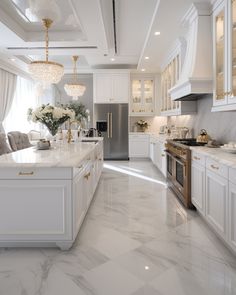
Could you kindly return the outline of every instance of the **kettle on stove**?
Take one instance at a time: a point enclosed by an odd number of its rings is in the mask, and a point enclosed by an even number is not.
[[[211,140],[211,137],[208,135],[206,130],[205,129],[201,129],[200,133],[197,137],[196,141],[199,143],[203,143],[204,144],[208,143],[209,140]]]

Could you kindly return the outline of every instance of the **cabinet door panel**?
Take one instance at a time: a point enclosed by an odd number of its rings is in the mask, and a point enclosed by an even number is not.
[[[132,157],[145,157],[143,158],[149,157],[149,141],[139,140],[130,140],[129,143],[129,156]]]
[[[1,239],[8,240],[47,240],[47,241],[72,239],[71,201],[71,181],[67,180],[0,180],[0,204],[0,231]]]
[[[94,77],[94,102],[97,103],[109,103],[112,98],[112,75],[110,74],[95,74]]]
[[[129,75],[127,74],[113,74],[113,88],[112,101],[110,102],[119,102],[117,103],[127,102],[128,104],[129,98]]]
[[[74,224],[73,237],[75,238],[79,230],[85,216],[87,208],[87,197],[86,193],[87,191],[85,187],[86,183],[84,178],[84,174],[83,172],[74,178],[73,183],[73,200],[74,220]]]
[[[206,176],[206,216],[208,221],[216,230],[222,237],[227,238],[227,223],[226,221],[227,215],[228,181],[227,180],[208,170],[207,169]]]
[[[215,75],[214,79],[215,83],[214,87],[215,91],[214,96],[214,100],[213,102],[214,106],[227,104],[227,75],[227,51],[226,47],[227,41],[227,13],[226,0],[215,10],[213,17],[213,22],[214,44],[214,75]]]
[[[229,240],[231,247],[233,247],[236,252],[236,185],[230,183],[229,188]]]
[[[205,167],[200,166],[193,162],[192,164],[191,171],[191,194],[192,202],[200,212],[201,214],[205,215]]]
[[[229,17],[228,28],[229,35],[228,42],[228,92],[229,90],[228,102],[229,104],[236,103],[236,1],[229,1],[229,5],[228,16]]]

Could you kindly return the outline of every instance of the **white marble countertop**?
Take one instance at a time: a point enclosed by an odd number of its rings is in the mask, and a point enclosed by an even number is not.
[[[215,160],[222,164],[226,165],[233,168],[236,168],[236,154],[227,153],[220,148],[211,148],[200,146],[196,147],[190,147],[191,150],[204,155],[210,157]]]
[[[51,149],[47,150],[39,150],[38,151],[36,147],[32,147],[7,154],[0,156],[0,168],[13,167],[72,167],[76,167],[95,149],[96,145],[93,143],[86,142],[66,143],[60,142],[58,143],[53,143]],[[94,140],[102,141],[104,138],[83,138],[90,141]]]

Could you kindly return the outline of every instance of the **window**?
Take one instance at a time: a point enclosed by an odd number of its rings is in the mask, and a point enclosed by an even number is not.
[[[50,89],[43,90],[39,85],[32,81],[19,76],[17,78],[17,84],[15,94],[11,108],[6,118],[3,123],[4,127],[6,133],[12,131],[19,131],[27,133],[31,130],[39,130],[43,127],[39,124],[27,121],[27,112],[29,108],[34,108],[44,103],[54,103],[54,91],[53,87],[48,88]]]

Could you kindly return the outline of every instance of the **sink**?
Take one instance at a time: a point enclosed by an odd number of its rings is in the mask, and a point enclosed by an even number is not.
[[[81,142],[92,143],[98,143],[98,140],[93,139],[91,140],[86,139],[82,139]]]

